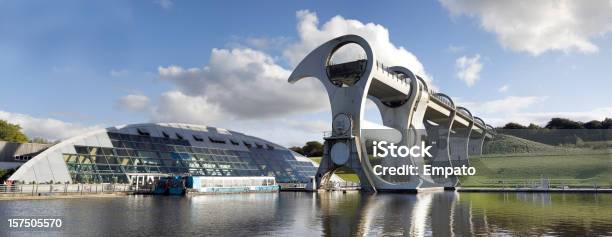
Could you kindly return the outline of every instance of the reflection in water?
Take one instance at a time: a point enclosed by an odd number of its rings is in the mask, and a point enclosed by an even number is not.
[[[317,194],[320,211],[324,214],[322,221],[324,235],[333,236],[353,236],[357,235],[376,236],[384,235],[413,236],[463,236],[508,234],[509,235],[589,236],[596,235],[612,235],[612,194],[560,194],[538,193],[470,193],[440,192],[411,195],[407,194],[381,194],[377,195],[326,193]]]
[[[432,199],[432,195],[422,194],[417,196],[417,201],[414,206],[412,213],[410,233],[413,236],[424,236],[426,229],[426,225],[425,225],[431,205]]]
[[[218,195],[187,197],[134,196],[119,198],[21,201],[0,201],[0,217],[3,222],[10,217],[29,215],[59,216],[63,218],[66,228],[51,234],[82,236],[203,235],[224,236],[261,236],[280,235],[303,236],[438,236],[517,235],[583,236],[612,235],[612,194],[553,194],[531,193],[464,193],[446,192],[415,194],[380,194],[374,195],[357,193],[323,192],[319,193],[295,193]],[[0,236],[17,235],[35,235],[46,236],[50,233],[17,232],[1,226]]]
[[[550,193],[517,193],[516,196],[517,199],[522,201],[525,202],[529,202],[535,205],[538,205],[542,207],[546,206],[550,206],[552,203],[552,201]]]
[[[405,236],[469,236],[471,228],[464,223],[469,223],[469,205],[461,203],[457,205],[458,194],[454,192],[445,192],[441,193],[403,194],[382,194],[376,195],[358,194],[339,194],[349,197],[355,197],[354,207],[344,206],[339,209],[337,202],[329,201],[327,192],[318,195],[321,201],[320,209],[324,212],[336,212],[340,209],[355,210],[351,212],[341,212],[348,215],[337,218],[327,218],[323,220],[324,234],[330,236],[353,236],[358,235],[375,236],[388,235]]]

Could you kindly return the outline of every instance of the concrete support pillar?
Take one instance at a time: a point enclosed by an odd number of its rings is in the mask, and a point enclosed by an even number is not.
[[[432,125],[425,121],[425,125],[427,132],[429,141],[428,145],[433,146],[429,151],[433,151],[432,156],[427,163],[433,167],[452,167],[450,152],[450,134],[454,116],[454,112],[450,117],[438,119],[434,121],[432,121],[438,125]],[[436,176],[432,175],[431,177],[436,184],[446,187],[454,187],[457,183],[457,177],[452,177]]]
[[[482,153],[483,146],[484,140],[484,134],[475,132],[473,132],[470,136],[468,148],[468,154],[471,155],[481,155]]]
[[[469,166],[469,154],[468,149],[470,138],[471,126],[463,127],[455,128],[453,133],[451,134],[450,139],[451,162],[454,167],[460,167],[463,165]]]

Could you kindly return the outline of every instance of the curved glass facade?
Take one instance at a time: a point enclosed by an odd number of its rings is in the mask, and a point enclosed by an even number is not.
[[[153,137],[145,135],[134,135],[108,132],[113,148],[86,146],[75,146],[76,154],[63,153],[72,181],[79,183],[83,182],[122,183],[128,182],[128,174],[170,174],[200,176],[274,176],[278,182],[308,182],[309,177],[315,175],[316,167],[310,162],[296,160],[290,151],[277,149],[271,146],[257,145],[249,147],[249,151],[202,147],[192,146],[188,140]]]
[[[176,124],[143,124],[109,128],[104,131],[73,138],[54,146],[48,151],[26,163],[11,179],[24,182],[119,183],[130,183],[133,176],[149,176],[153,177],[170,175],[213,176],[264,176],[275,177],[278,183],[297,182],[309,182],[317,168],[312,162],[289,150],[261,139],[230,131],[210,127]],[[47,165],[51,161],[52,166]]]

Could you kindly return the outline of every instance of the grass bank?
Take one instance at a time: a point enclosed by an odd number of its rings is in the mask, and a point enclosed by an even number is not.
[[[593,150],[589,152],[556,154],[497,154],[477,156],[470,158],[470,165],[476,168],[477,172],[475,176],[464,176],[460,178],[462,187],[483,187],[522,186],[529,185],[535,181],[539,181],[540,178],[545,178],[549,180],[551,186],[557,186],[566,185],[572,187],[592,187],[596,185],[600,187],[612,187],[612,154],[604,150]]]
[[[531,186],[535,182],[539,182],[541,178],[547,179],[552,187],[568,186],[573,187],[592,187],[596,186],[608,188],[612,188],[612,150],[608,145],[612,144],[612,141],[588,142],[582,147],[553,146],[508,135],[500,134],[492,140],[485,143],[484,150],[485,155],[475,156],[470,156],[470,166],[475,167],[477,172],[475,176],[460,176],[461,186],[466,187],[504,187]],[[358,178],[355,173],[347,169],[341,169],[335,173],[346,181],[359,182]],[[319,163],[322,157],[311,157],[310,159]]]
[[[539,181],[541,177],[548,179],[551,186],[590,187],[596,185],[599,187],[612,187],[612,153],[605,150],[593,150],[588,153],[584,152],[572,152],[552,154],[548,153],[500,154],[494,154],[478,156],[474,156],[470,158],[470,165],[476,168],[477,172],[475,176],[460,176],[461,186],[466,187],[498,187],[521,186],[530,185],[534,182]],[[335,173],[342,179],[353,182],[360,182],[357,176],[353,171],[341,169]],[[311,159],[319,164],[321,157],[312,157]]]

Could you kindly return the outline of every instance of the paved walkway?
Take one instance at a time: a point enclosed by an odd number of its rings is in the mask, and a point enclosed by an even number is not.
[[[120,197],[124,197],[128,194],[124,193],[82,193],[84,194],[76,193],[57,193],[55,194],[42,194],[39,196],[35,195],[17,194],[4,194],[0,195],[0,201],[15,200],[39,200],[60,199],[68,199],[91,198],[99,198]]]
[[[458,187],[455,189],[459,192],[551,192],[574,193],[612,193],[612,189],[606,188],[569,188],[565,189],[555,188],[546,189],[528,188],[484,188]]]

